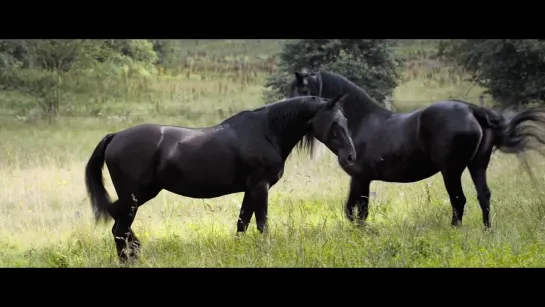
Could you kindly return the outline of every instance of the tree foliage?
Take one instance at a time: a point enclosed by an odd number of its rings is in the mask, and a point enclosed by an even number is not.
[[[32,97],[45,114],[53,117],[58,114],[64,95],[81,91],[79,88],[86,85],[73,81],[75,76],[88,76],[88,82],[107,77],[122,77],[124,67],[134,68],[140,66],[144,69],[150,69],[159,59],[152,42],[147,40],[87,40],[83,39],[65,40],[53,39],[49,40],[0,40],[0,90],[11,90],[18,91]]]
[[[504,107],[527,104],[533,102],[545,102],[545,40],[521,39],[474,39],[472,40],[450,40],[441,42],[439,49],[439,55],[445,60],[457,66],[464,68],[470,75],[470,80],[483,87],[498,103]]]
[[[289,82],[293,79],[294,72],[305,68],[313,70],[320,69],[327,70],[341,74],[364,89],[380,103],[388,96],[391,95],[399,80],[398,68],[402,61],[394,56],[394,42],[390,40],[346,39],[304,39],[286,43],[282,51],[279,55],[279,69],[266,80],[266,88],[264,95],[265,102],[270,102],[281,99],[285,96]]]
[[[144,64],[153,64],[159,59],[154,49],[152,42],[145,40],[82,40],[78,39],[70,40],[62,40],[52,39],[50,40],[8,40],[0,41],[0,54],[4,61],[22,68],[69,71],[74,68],[87,69],[112,59],[125,57]]]
[[[171,40],[152,40],[153,45],[153,49],[156,53],[158,57],[157,63],[164,67],[172,68],[176,62],[179,51],[179,45],[177,41]]]

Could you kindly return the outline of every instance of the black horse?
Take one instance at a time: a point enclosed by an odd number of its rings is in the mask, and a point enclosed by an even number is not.
[[[545,110],[534,108],[517,113],[510,117],[505,117],[490,109],[457,100],[440,101],[427,107],[408,113],[394,113],[380,106],[361,88],[343,76],[328,71],[314,72],[295,72],[295,79],[289,84],[288,97],[315,95],[327,98],[346,93],[350,96],[343,105],[348,121],[348,126],[358,154],[356,164],[347,172],[351,177],[350,190],[345,206],[345,214],[350,221],[354,221],[354,207],[358,208],[358,220],[364,223],[368,215],[368,200],[370,183],[374,180],[404,183],[420,181],[441,172],[452,206],[452,226],[461,225],[466,201],[462,187],[461,178],[463,171],[468,168],[476,188],[485,227],[490,228],[490,203],[491,193],[487,183],[486,173],[493,149],[498,149],[505,153],[522,153],[530,149],[538,150],[537,145],[545,144],[542,128],[545,123]],[[524,125],[528,122],[533,122],[540,125]]]
[[[318,97],[300,97],[277,102],[252,110],[243,111],[212,127],[193,128],[148,124],[144,124],[106,135],[95,148],[86,166],[85,175],[86,185],[97,223],[101,217],[107,219],[109,214],[115,221],[112,230],[120,262],[135,257],[140,243],[131,229],[138,207],[157,196],[162,189],[184,196],[194,198],[213,198],[233,193],[244,192],[236,233],[245,232],[254,212],[258,231],[263,232],[267,225],[268,191],[283,175],[285,162],[295,146],[306,149],[312,154],[314,137],[323,143],[336,155],[341,166],[348,170],[355,161],[356,152],[348,131],[346,119],[340,105],[345,98],[340,96],[328,101]],[[112,204],[103,183],[102,167],[105,162],[108,168],[119,199]]]

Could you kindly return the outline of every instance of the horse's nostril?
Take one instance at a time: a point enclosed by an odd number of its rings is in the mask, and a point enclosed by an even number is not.
[[[348,158],[348,162],[353,163],[351,162],[355,162],[354,161],[353,155],[349,155]]]

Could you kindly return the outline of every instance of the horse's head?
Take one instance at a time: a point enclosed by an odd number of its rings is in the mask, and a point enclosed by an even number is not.
[[[301,72],[295,72],[295,79],[290,83],[288,92],[287,94],[288,98],[299,96],[322,96],[322,83],[321,76],[319,72],[309,72],[305,70]]]
[[[340,95],[324,102],[315,116],[312,121],[312,126],[314,137],[328,147],[338,158],[339,164],[345,169],[353,165],[356,160],[356,151],[349,131],[347,127],[347,120],[342,109],[342,104],[348,95],[342,96]]]

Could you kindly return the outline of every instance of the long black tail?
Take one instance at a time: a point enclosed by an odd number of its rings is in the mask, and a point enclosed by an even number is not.
[[[94,211],[95,217],[97,224],[100,219],[108,220],[110,217],[107,210],[111,202],[109,195],[104,185],[103,179],[103,168],[105,157],[105,151],[112,138],[116,135],[113,133],[105,136],[98,144],[94,150],[86,166],[85,173],[85,179],[87,191]]]
[[[520,155],[530,150],[533,150],[543,154],[545,152],[541,146],[545,146],[545,108],[533,108],[518,112],[513,112],[505,113],[501,115],[496,113],[490,109],[485,108],[481,108],[474,113],[481,123],[493,129],[495,135],[494,140],[495,148],[505,153]]]

